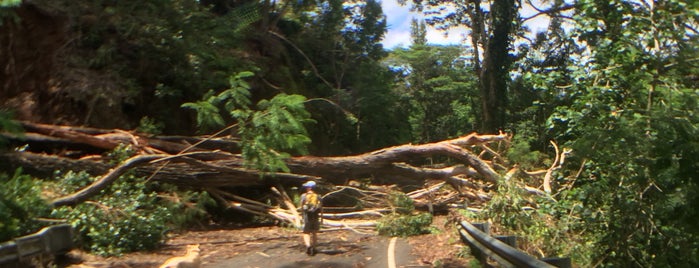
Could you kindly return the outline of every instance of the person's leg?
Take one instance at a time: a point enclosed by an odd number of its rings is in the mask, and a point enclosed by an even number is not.
[[[307,233],[304,233],[303,236],[304,243],[307,249],[308,248],[312,246],[311,241],[311,234]]]
[[[307,254],[311,255],[315,255],[316,251],[317,239],[317,233],[319,229],[319,222],[317,214],[308,214],[306,220],[304,227],[304,241],[307,248]]]
[[[313,231],[312,233],[311,231],[310,237],[311,241],[311,245],[310,249],[311,255],[315,255],[317,251],[316,252],[317,238],[317,232]]]
[[[313,254],[312,249],[313,251],[312,243],[311,245],[312,241],[311,234],[309,233],[304,233],[303,236],[304,243],[306,248],[306,254],[311,255]]]
[[[311,227],[307,213],[303,213],[303,236],[304,244],[306,248],[306,252],[309,256],[311,253],[311,242],[312,242],[310,233],[311,234],[312,232]]]

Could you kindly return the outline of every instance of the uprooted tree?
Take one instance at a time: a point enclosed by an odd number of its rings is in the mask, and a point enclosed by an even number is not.
[[[510,138],[507,134],[487,135],[471,134],[454,139],[419,145],[407,144],[382,149],[358,155],[325,157],[307,156],[291,157],[285,160],[289,172],[265,172],[249,167],[240,154],[237,141],[231,137],[201,137],[169,136],[155,137],[129,131],[49,125],[23,122],[25,133],[22,137],[4,134],[5,138],[26,149],[0,153],[0,161],[9,167],[22,167],[29,172],[49,174],[55,170],[81,170],[101,177],[90,185],[72,194],[52,200],[52,206],[74,205],[85,201],[109,185],[125,172],[132,170],[148,180],[171,183],[183,187],[204,190],[229,207],[250,213],[272,217],[293,224],[298,224],[299,218],[292,200],[285,192],[284,188],[298,185],[305,180],[314,180],[333,187],[326,197],[342,194],[356,197],[363,202],[362,210],[326,213],[326,225],[354,226],[372,225],[371,222],[346,222],[332,220],[358,216],[379,216],[390,210],[384,201],[391,191],[406,190],[418,208],[444,208],[449,204],[467,199],[471,202],[482,202],[489,198],[484,189],[512,176],[517,170],[500,155],[508,146]],[[232,189],[246,187],[267,187],[278,199],[278,205],[273,205],[236,194]],[[130,146],[135,152],[132,157],[118,164],[109,164],[103,153],[125,145]],[[528,191],[541,193],[536,187],[550,188],[547,178],[562,161],[557,159],[548,170],[522,173],[541,177],[542,185],[527,187]],[[452,186],[450,191],[439,191],[447,184]],[[369,183],[359,183],[368,179]]]

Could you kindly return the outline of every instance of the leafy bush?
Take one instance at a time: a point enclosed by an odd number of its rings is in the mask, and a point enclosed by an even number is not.
[[[430,213],[422,213],[411,215],[393,213],[385,216],[380,219],[377,225],[377,230],[381,235],[392,236],[410,236],[428,233],[430,232],[430,227],[433,217]]]
[[[409,214],[415,209],[414,205],[414,201],[408,196],[404,193],[398,191],[390,193],[388,201],[394,213],[403,214]]]
[[[492,222],[499,229],[498,233],[512,233],[522,237],[524,242],[521,248],[528,249],[532,255],[544,254],[546,256],[565,256],[570,257],[583,266],[587,266],[591,263],[595,248],[593,243],[595,234],[586,231],[586,226],[583,219],[589,211],[583,208],[579,200],[585,196],[578,196],[582,193],[575,189],[563,191],[557,196],[560,200],[554,200],[548,196],[535,197],[524,192],[522,183],[517,178],[513,178],[508,181],[502,181],[483,211],[477,214],[463,210],[462,214],[467,217]],[[524,207],[533,205],[538,204],[537,208],[533,210],[525,210]]]
[[[210,204],[212,199],[205,193],[186,192],[176,195],[176,200],[165,198],[149,187],[142,178],[127,174],[121,176],[114,184],[103,190],[91,201],[87,201],[74,207],[63,207],[57,208],[52,212],[52,216],[68,220],[78,232],[83,247],[99,255],[118,255],[125,252],[155,249],[165,238],[165,234],[169,231],[180,227],[204,216],[205,212],[202,207],[206,204]],[[95,180],[83,172],[66,172],[56,185],[65,193],[71,193]],[[194,204],[189,206],[184,204]]]
[[[116,165],[131,157],[135,155],[136,151],[130,144],[119,144],[116,148],[109,152],[106,155],[109,160],[108,163],[114,165]]]
[[[430,227],[433,218],[431,214],[425,213],[411,214],[414,210],[414,203],[412,199],[402,192],[392,192],[389,197],[388,201],[394,212],[381,218],[377,224],[377,230],[381,235],[394,236],[409,236],[430,233]]]
[[[136,130],[139,132],[144,133],[152,134],[153,135],[157,135],[161,134],[164,127],[163,123],[156,120],[147,116],[143,116],[139,122],[139,125]]]
[[[49,205],[41,197],[40,187],[30,176],[22,174],[22,170],[18,168],[11,178],[5,174],[0,174],[0,220],[0,241],[6,241],[18,236],[25,235],[39,230],[40,228],[45,227],[44,223],[38,221],[36,217],[41,217],[49,214],[50,210]]]
[[[540,152],[531,150],[530,143],[534,140],[530,138],[525,138],[521,136],[515,136],[513,140],[510,148],[507,153],[507,159],[513,163],[517,163],[524,169],[530,169],[539,166],[539,161],[542,156]]]

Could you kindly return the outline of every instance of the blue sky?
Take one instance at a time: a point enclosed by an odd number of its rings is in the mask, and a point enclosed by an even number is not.
[[[386,49],[392,49],[398,47],[406,47],[410,45],[410,26],[413,16],[419,19],[424,18],[423,14],[411,12],[408,6],[400,6],[396,0],[382,0],[382,6],[383,10],[387,17],[388,31],[382,43]],[[427,39],[430,44],[460,44],[467,33],[467,29],[463,28],[450,29],[447,36],[444,32],[432,28],[428,28]],[[548,25],[548,20],[543,15],[526,23],[532,30],[537,31],[545,30]],[[533,14],[534,10],[530,7],[526,7],[521,11],[525,17]],[[535,0],[534,3],[541,2]]]
[[[423,14],[411,12],[410,11],[408,6],[400,6],[396,0],[382,0],[382,6],[383,10],[387,17],[388,31],[384,38],[383,43],[384,47],[390,49],[397,47],[406,47],[411,44],[410,37],[410,30],[412,18],[424,18]],[[454,29],[449,31],[446,37],[444,32],[429,28],[427,36],[428,43],[437,44],[459,44],[464,37],[466,30],[464,29]]]

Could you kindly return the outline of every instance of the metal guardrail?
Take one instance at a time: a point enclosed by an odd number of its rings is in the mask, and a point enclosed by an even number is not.
[[[0,244],[0,266],[5,267],[25,267],[31,264],[36,259],[40,260],[69,252],[73,247],[73,229],[71,225],[67,224],[49,226],[36,233],[16,238],[13,240]]]
[[[509,236],[493,237],[489,235],[489,228],[488,224],[472,224],[463,220],[460,224],[459,232],[463,242],[468,244],[472,248],[472,253],[481,263],[484,267],[488,267],[487,258],[489,257],[495,260],[504,267],[550,267],[571,268],[571,263],[570,258],[557,258],[537,259],[515,248],[516,240],[515,236]]]

